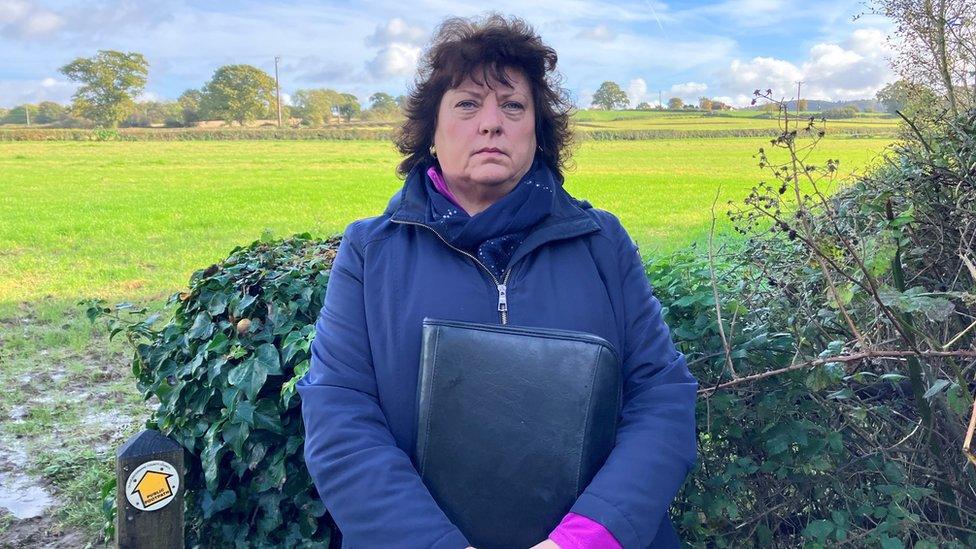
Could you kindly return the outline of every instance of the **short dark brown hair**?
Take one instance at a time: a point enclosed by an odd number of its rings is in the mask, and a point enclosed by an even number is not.
[[[404,106],[406,118],[395,137],[396,147],[404,156],[396,171],[403,177],[417,165],[434,163],[429,151],[433,142],[440,102],[445,92],[458,86],[468,77],[477,83],[486,82],[489,77],[505,85],[512,86],[505,73],[505,69],[518,69],[525,75],[532,92],[535,115],[536,142],[541,149],[538,153],[561,180],[571,137],[569,118],[572,107],[565,91],[560,86],[561,78],[555,70],[557,55],[524,20],[516,17],[507,18],[492,12],[481,19],[449,18],[440,25],[421,59],[415,83]]]

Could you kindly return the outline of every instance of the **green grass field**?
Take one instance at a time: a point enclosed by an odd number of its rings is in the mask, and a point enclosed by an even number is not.
[[[50,297],[142,298],[180,289],[192,271],[223,257],[232,247],[258,239],[267,228],[277,237],[304,231],[323,236],[342,230],[351,220],[381,213],[392,194],[402,185],[393,173],[397,158],[390,144],[380,142],[276,141],[236,142],[28,142],[0,144],[0,303]],[[720,203],[741,198],[763,176],[752,156],[765,139],[725,139],[586,142],[578,149],[566,186],[570,193],[618,215],[644,250],[667,250],[687,243],[701,234],[710,219],[709,209],[717,190],[721,189]],[[872,139],[823,140],[815,157],[841,159],[845,168],[862,167],[882,150],[887,141]]]
[[[611,130],[664,130],[687,131],[718,130],[777,129],[780,123],[777,119],[761,117],[762,113],[754,111],[732,111],[719,114],[708,114],[692,111],[687,112],[653,111],[594,111],[579,111],[574,117],[578,129],[584,131]],[[828,130],[858,130],[866,134],[895,131],[898,126],[898,119],[874,115],[864,115],[849,119],[828,120],[825,125]],[[808,116],[815,116],[814,112]]]
[[[51,492],[54,503],[40,519],[21,520],[0,512],[0,546],[80,546],[96,541],[103,521],[98,491],[113,474],[115,449],[128,437],[138,431],[154,403],[142,401],[128,367],[132,352],[119,340],[109,342],[104,328],[90,326],[78,301],[90,297],[133,301],[159,310],[163,297],[182,289],[193,271],[225,257],[232,248],[252,242],[268,229],[276,237],[307,231],[323,237],[340,231],[353,219],[379,214],[401,183],[393,174],[397,156],[390,144],[376,141],[265,141],[113,142],[0,142],[0,385],[7,389],[0,401],[0,474],[21,475],[30,486]],[[764,176],[752,155],[767,139],[664,139],[648,141],[583,141],[565,184],[570,193],[618,215],[647,258],[701,238],[711,222],[710,208],[718,190],[721,226],[727,226],[723,213],[727,200],[739,200]],[[815,159],[840,158],[844,171],[863,168],[881,153],[890,140],[836,138],[821,142]],[[0,485],[0,505],[9,494]]]

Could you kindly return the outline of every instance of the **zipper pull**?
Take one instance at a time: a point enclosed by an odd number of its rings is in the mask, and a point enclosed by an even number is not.
[[[506,290],[507,292],[506,284],[498,284],[497,286],[499,295],[498,300],[498,311],[507,311],[507,301]]]

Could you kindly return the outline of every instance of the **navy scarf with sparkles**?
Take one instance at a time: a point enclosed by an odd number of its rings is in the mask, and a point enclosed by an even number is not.
[[[487,208],[472,217],[439,192],[424,169],[425,186],[428,197],[427,223],[439,231],[452,245],[475,255],[497,278],[501,279],[510,259],[531,228],[551,213],[555,189],[558,184],[554,174],[538,157],[529,170],[512,190]]]

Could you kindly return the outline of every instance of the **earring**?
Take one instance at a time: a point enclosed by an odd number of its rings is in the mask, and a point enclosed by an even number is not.
[[[434,145],[431,145],[429,149],[429,153],[433,158],[437,158],[437,155],[436,150]]]

